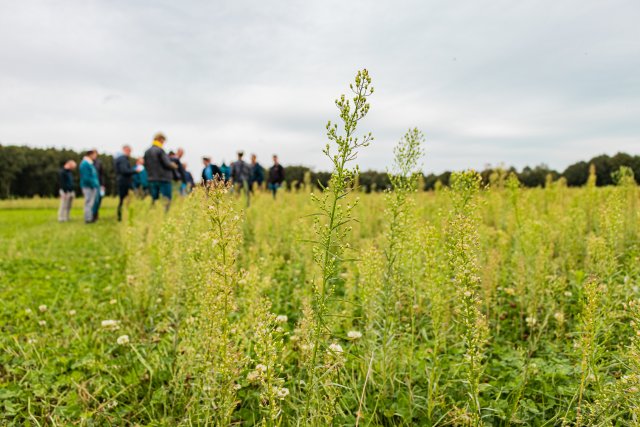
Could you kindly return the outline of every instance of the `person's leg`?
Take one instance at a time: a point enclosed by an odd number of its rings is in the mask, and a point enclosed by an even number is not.
[[[97,191],[96,189],[84,187],[82,190],[84,197],[84,217],[85,223],[93,222],[93,208],[95,201],[95,196]]]
[[[72,207],[73,199],[74,201],[75,196],[74,192],[71,192],[67,193],[68,198],[67,200],[65,216],[65,220],[68,221],[70,220],[70,211]]]
[[[161,182],[160,185],[160,193],[166,198],[165,213],[168,212],[171,204],[172,196],[172,183],[170,182]]]
[[[155,205],[156,200],[159,198],[160,187],[159,186],[159,182],[153,181],[154,182],[149,182],[149,189],[150,195],[152,199],[152,205]]]
[[[117,220],[120,222],[122,219],[122,209],[123,203],[128,194],[129,189],[127,185],[119,184],[118,185],[118,191],[119,201],[117,209]]]
[[[250,205],[250,196],[251,192],[250,185],[248,181],[244,181],[243,184],[244,191],[246,196],[246,204],[248,208]]]
[[[99,210],[101,205],[102,197],[100,191],[100,189],[96,189],[95,200],[92,208],[93,218],[95,220],[97,220],[99,216]]]
[[[60,222],[65,222],[64,215],[66,200],[66,194],[63,190],[59,190],[60,202],[60,204],[58,214],[58,221]]]

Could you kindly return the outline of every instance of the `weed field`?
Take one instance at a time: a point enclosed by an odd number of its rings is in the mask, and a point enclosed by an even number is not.
[[[294,191],[280,191],[275,201],[266,191],[253,195],[250,207],[219,180],[195,190],[189,197],[174,201],[168,214],[147,200],[130,201],[122,224],[115,221],[114,199],[105,201],[100,221],[85,226],[77,208],[70,223],[57,224],[55,199],[0,202],[0,425],[303,426],[353,425],[360,426],[511,426],[636,426],[640,421],[640,261],[638,189],[629,168],[615,173],[616,187],[597,188],[593,168],[586,188],[567,188],[563,180],[548,181],[544,189],[523,190],[514,174],[496,172],[485,184],[473,170],[452,174],[449,188],[436,187],[436,192],[417,192],[423,136],[417,129],[409,130],[396,146],[390,173],[392,188],[384,193],[364,194],[359,189],[355,155],[372,141],[371,135],[356,136],[356,125],[368,112],[369,78],[365,70],[356,77],[353,100],[337,99],[342,126],[327,124],[327,155],[334,167],[328,187],[317,190],[306,183]]]
[[[350,213],[354,219],[342,242],[342,255],[321,299],[323,273],[314,222],[317,208],[308,192],[280,193],[275,201],[266,193],[255,196],[249,210],[223,187],[199,192],[176,204],[167,216],[144,201],[132,202],[125,223],[115,223],[112,201],[108,199],[101,222],[85,226],[77,209],[72,223],[57,224],[54,201],[9,202],[0,211],[1,366],[0,371],[1,423],[11,425],[308,425],[563,425],[636,425],[640,409],[638,280],[639,274],[637,188],[630,185],[604,189],[568,189],[556,184],[544,190],[521,190],[509,179],[483,191],[464,186],[429,194],[409,193],[399,216],[394,195],[348,195],[347,203],[360,199]]]

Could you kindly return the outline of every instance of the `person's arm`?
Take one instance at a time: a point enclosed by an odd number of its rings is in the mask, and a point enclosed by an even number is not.
[[[179,168],[178,167],[173,161],[172,163],[171,159],[168,156],[164,151],[160,151],[162,152],[159,152],[160,160],[161,165],[166,169],[170,169],[170,170]]]

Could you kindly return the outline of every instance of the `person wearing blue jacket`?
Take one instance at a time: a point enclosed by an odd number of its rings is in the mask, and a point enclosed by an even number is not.
[[[97,157],[97,150],[88,150],[79,166],[80,180],[80,186],[82,190],[84,198],[84,219],[87,224],[95,221],[93,210],[97,195],[100,190],[100,184],[97,171],[94,165],[94,163]]]

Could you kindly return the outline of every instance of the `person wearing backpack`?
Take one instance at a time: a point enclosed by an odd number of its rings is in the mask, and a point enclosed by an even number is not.
[[[245,192],[246,196],[247,208],[250,204],[250,190],[249,188],[252,172],[250,165],[243,160],[244,151],[238,151],[238,160],[231,165],[231,180],[239,195],[241,191]]]

